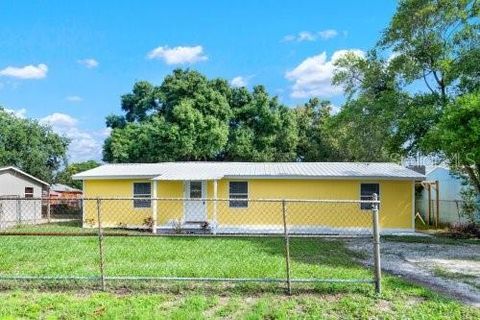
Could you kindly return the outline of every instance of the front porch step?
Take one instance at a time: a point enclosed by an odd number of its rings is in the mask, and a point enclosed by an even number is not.
[[[157,230],[157,234],[211,234],[212,232],[211,228],[206,221],[185,221],[181,226],[181,227],[177,229],[175,228],[166,228],[158,227]]]

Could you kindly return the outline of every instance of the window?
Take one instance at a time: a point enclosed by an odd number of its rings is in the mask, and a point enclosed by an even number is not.
[[[202,182],[200,181],[191,181],[190,184],[190,195],[189,195],[191,199],[198,199],[202,198]]]
[[[232,199],[248,199],[248,183],[246,182],[230,182],[229,185],[229,198]],[[235,208],[244,208],[248,207],[248,201],[246,200],[230,200],[229,205],[230,207]]]
[[[34,188],[32,187],[25,187],[24,192],[24,197],[27,198],[33,198],[34,196]]]
[[[360,200],[371,200],[373,199],[373,195],[375,192],[378,196],[378,199],[380,199],[380,195],[379,184],[377,183],[362,183],[361,185],[361,189]],[[372,208],[372,204],[370,203],[361,203],[360,206],[362,210],[371,210]]]
[[[134,183],[134,192],[133,196],[135,199],[133,200],[134,208],[149,208],[151,205],[151,200],[149,199],[151,196],[151,184],[149,183]]]

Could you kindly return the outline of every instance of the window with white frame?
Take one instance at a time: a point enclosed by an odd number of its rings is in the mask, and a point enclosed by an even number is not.
[[[377,194],[378,198],[378,200],[380,199],[380,195],[379,184],[377,183],[362,183],[361,185],[360,200],[373,200],[373,194]],[[371,210],[372,208],[372,203],[361,203],[359,207],[363,210]]]
[[[34,188],[32,187],[25,187],[24,190],[24,197],[27,198],[33,198],[34,196]]]
[[[230,182],[229,183],[229,199],[243,199],[241,200],[230,200],[229,203],[229,207],[236,208],[244,208],[248,207],[248,182],[244,181],[232,181]]]
[[[151,206],[151,183],[147,182],[137,182],[133,184],[133,198],[134,196],[133,204],[134,208],[150,208]]]

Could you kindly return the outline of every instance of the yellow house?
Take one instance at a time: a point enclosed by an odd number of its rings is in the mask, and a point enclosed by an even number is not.
[[[83,190],[85,199],[101,198],[101,224],[107,227],[147,228],[160,233],[196,227],[218,233],[258,233],[281,232],[285,220],[291,233],[334,233],[358,231],[369,231],[371,227],[371,204],[360,201],[371,200],[374,192],[380,199],[379,212],[382,233],[414,232],[414,181],[425,179],[423,175],[393,163],[304,162],[272,163],[233,162],[167,162],[144,164],[108,164],[74,175],[74,179],[83,181]],[[85,227],[97,225],[97,208],[93,200],[84,200],[83,219]]]

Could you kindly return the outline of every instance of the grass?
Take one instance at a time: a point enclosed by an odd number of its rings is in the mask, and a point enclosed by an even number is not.
[[[261,278],[285,278],[285,271],[284,243],[282,238],[221,238],[199,237],[110,237],[106,236],[104,242],[106,274],[112,276],[151,276]],[[62,237],[24,236],[2,236],[0,250],[0,269],[3,275],[78,276],[99,275],[98,240],[96,236]],[[317,238],[296,238],[291,240],[290,250],[292,261],[291,268],[293,277],[302,278],[318,277],[323,278],[354,278],[367,279],[371,278],[371,271],[351,264],[351,258],[357,256],[345,248],[340,240],[331,240],[327,241]]]
[[[368,288],[353,288],[330,292],[296,293],[292,296],[267,292],[254,294],[246,292],[226,292],[218,294],[200,290],[191,290],[175,293],[125,291],[115,292],[70,291],[54,292],[50,291],[20,290],[0,292],[0,318],[7,319],[79,319],[244,319],[428,319],[478,319],[480,314],[479,310],[439,296],[425,289],[404,282],[396,278],[388,277],[384,280],[385,291],[382,298],[376,298]]]
[[[283,291],[284,285],[223,284],[207,285],[155,283],[151,286],[143,286],[143,282],[109,284],[109,292],[94,291],[91,286],[82,287],[60,281],[51,283],[15,283],[0,281],[0,319],[30,318],[67,319],[115,319],[119,318],[138,319],[199,319],[206,318],[255,319],[317,319],[321,318],[342,319],[401,318],[416,319],[480,319],[480,310],[462,304],[438,295],[425,288],[410,284],[396,277],[386,276],[383,281],[384,293],[380,298],[376,296],[371,285],[329,284],[310,286],[294,284],[294,296],[286,296]],[[107,237],[105,239],[105,268],[107,275],[116,276],[128,275],[151,276],[280,278],[285,276],[284,242],[282,238],[135,237]],[[74,237],[8,236],[0,236],[0,274],[5,275],[72,275],[83,276],[98,275],[98,239],[94,236],[80,236]],[[315,238],[291,238],[292,276],[298,278],[314,277],[348,279],[353,278],[370,279],[373,273],[356,262],[359,256],[345,248],[342,240],[330,240]],[[75,226],[62,226],[74,230]]]

